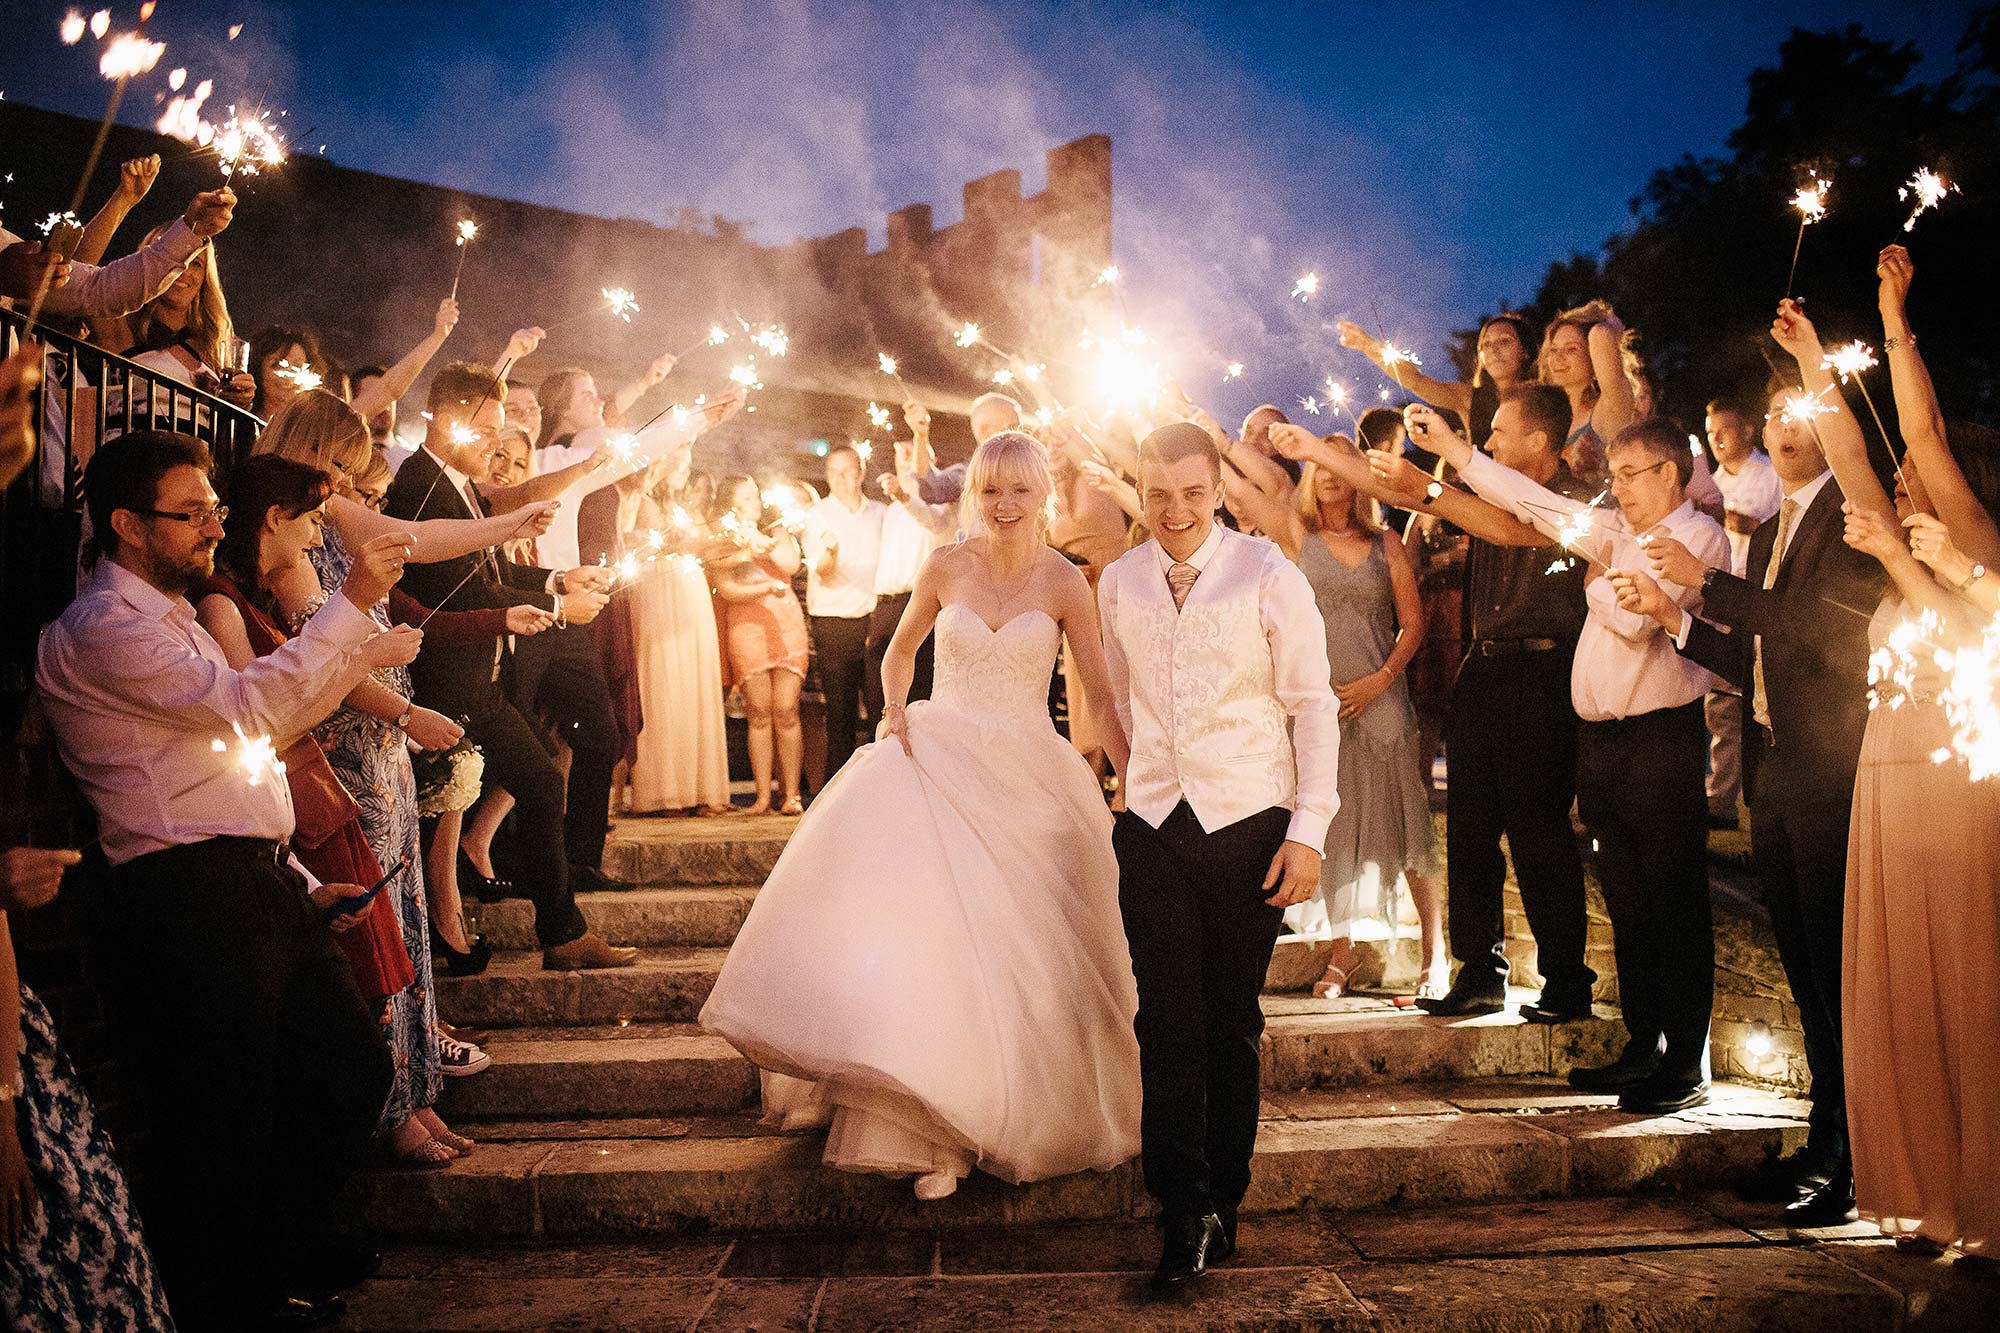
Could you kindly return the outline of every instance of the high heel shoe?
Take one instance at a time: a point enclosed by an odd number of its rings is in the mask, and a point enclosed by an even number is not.
[[[481,875],[461,850],[458,860],[458,875],[463,885],[467,886],[480,901],[487,903],[497,902],[520,896],[512,881],[498,876]]]
[[[492,950],[479,935],[471,936],[471,948],[462,952],[454,949],[443,939],[434,921],[429,923],[430,945],[434,971],[440,959],[447,976],[473,976],[484,972],[491,961]]]

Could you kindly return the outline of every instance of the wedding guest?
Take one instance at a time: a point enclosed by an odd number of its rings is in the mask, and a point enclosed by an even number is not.
[[[969,404],[967,420],[975,447],[998,433],[1022,429],[1022,419],[1019,404],[1006,394],[990,391],[981,394]],[[920,474],[919,498],[926,503],[956,506],[960,501],[967,471],[967,464],[958,463],[942,469],[932,468]],[[910,404],[905,404],[905,414],[908,419]]]
[[[1455,1015],[1497,1012],[1504,1007],[1510,966],[1505,947],[1503,834],[1535,944],[1544,991],[1520,1011],[1529,1020],[1556,1024],[1589,1015],[1595,972],[1585,965],[1586,921],[1582,866],[1569,813],[1576,798],[1577,715],[1570,699],[1571,665],[1585,613],[1582,568],[1551,561],[1539,530],[1417,470],[1400,455],[1375,453],[1369,466],[1395,485],[1384,497],[1403,507],[1436,514],[1471,535],[1464,572],[1468,649],[1454,685],[1445,731],[1448,764],[1446,844],[1449,941],[1462,967],[1443,1000],[1420,1002],[1430,1012]],[[1595,492],[1573,475],[1560,454],[1571,423],[1568,397],[1550,384],[1522,384],[1502,396],[1487,439],[1491,458],[1568,500],[1587,502]]]
[[[451,716],[465,716],[467,733],[484,754],[487,776],[514,796],[525,891],[536,906],[536,929],[546,970],[624,966],[637,962],[637,950],[615,948],[587,929],[575,904],[564,840],[563,778],[533,730],[499,684],[508,649],[504,635],[462,646],[437,645],[411,671],[419,700]],[[453,362],[432,378],[425,447],[397,472],[385,508],[397,518],[471,518],[483,513],[484,503],[470,478],[485,475],[502,420],[502,382],[482,367]],[[586,623],[602,609],[609,574],[593,567],[558,570],[514,564],[485,549],[459,558],[411,565],[409,592],[433,609],[472,609],[525,603],[556,614],[558,622]],[[608,814],[608,806],[581,817],[602,823]],[[494,875],[467,868],[491,886]]]
[[[249,377],[229,367],[224,345],[236,335],[218,275],[213,242],[203,242],[163,290],[129,316],[95,325],[101,341],[116,347],[128,359],[175,382],[211,392],[241,408],[251,405],[256,387]],[[173,410],[164,391],[147,390],[148,413],[155,418],[170,419]],[[166,237],[180,223],[168,223],[149,231],[142,250]],[[190,424],[194,419],[184,412],[180,424]]]
[[[756,795],[747,812],[757,814],[770,810],[774,755],[783,796],[779,814],[801,814],[800,782],[803,764],[803,733],[798,703],[808,665],[809,645],[806,621],[791,583],[803,560],[798,540],[786,529],[766,530],[761,525],[763,507],[754,478],[739,476],[724,479],[717,487],[716,531],[730,536],[727,555],[710,561],[716,597],[721,605],[732,676],[743,691],[749,755]],[[830,719],[828,777],[834,771]],[[733,520],[733,533],[721,526],[725,519]],[[850,714],[846,734],[851,736],[854,724]]]
[[[2000,918],[1992,887],[2000,884],[2000,783],[1973,780],[1962,755],[1950,754],[1954,729],[1937,694],[1941,681],[1934,649],[1915,651],[1909,689],[1899,694],[1893,675],[1879,683],[1861,747],[1848,847],[1842,1017],[1857,1210],[1908,1250],[1934,1255],[1955,1244],[1988,1277],[2000,1271],[2000,1201],[1991,1184],[2000,1177],[2000,1080],[1992,1056],[2000,1047]],[[1930,637],[1947,647],[1974,648],[1991,614],[1962,599],[1976,571],[2000,561],[2000,434],[1968,423],[1945,423],[1905,308],[1914,270],[1907,249],[1890,245],[1878,257],[1879,303],[1904,450],[1895,512],[1907,525],[1920,502],[1966,554],[1947,582],[1910,547],[1874,502],[1854,499],[1874,479],[1857,433],[1825,431],[1827,455],[1849,497],[1845,541],[1879,560],[1892,583],[1868,628],[1871,646],[1881,651],[1897,623],[1928,611],[1939,619]]]
[[[1725,531],[1730,544],[1730,573],[1739,578],[1746,576],[1750,538],[1756,527],[1777,515],[1782,496],[1779,481],[1768,455],[1757,446],[1757,434],[1748,411],[1733,399],[1717,398],[1706,405],[1705,425],[1706,438],[1717,459],[1715,480],[1723,495]],[[1719,678],[1706,703],[1705,718],[1711,735],[1707,789],[1710,827],[1734,829],[1739,825],[1738,807],[1743,791],[1743,701],[1742,692]]]
[[[955,515],[944,506],[936,507],[937,518],[917,516],[923,507],[919,477],[932,470],[934,459],[929,443],[929,411],[912,402],[903,408],[912,433],[911,440],[895,442],[896,468],[877,479],[885,499],[880,552],[875,575],[875,603],[868,630],[865,670],[868,678],[879,682],[883,657],[908,604],[919,572],[940,539],[943,522],[956,523]],[[928,636],[918,648],[908,699],[916,701],[929,698],[934,649]]]
[[[272,325],[258,330],[250,339],[251,372],[255,380],[256,396],[251,408],[256,415],[268,419],[294,397],[310,388],[321,387],[337,393],[338,386],[333,383],[333,367],[311,330]],[[322,383],[316,386],[298,374],[304,368],[320,375]]]
[[[1584,485],[1601,488],[1605,474],[1604,443],[1637,418],[1632,392],[1623,367],[1620,342],[1624,327],[1606,301],[1595,301],[1561,313],[1545,328],[1536,378],[1565,392],[1570,404],[1572,426],[1563,447],[1563,460]]]
[[[368,423],[371,441],[378,448],[402,447],[396,435],[398,402],[410,389],[453,331],[459,318],[459,307],[454,299],[447,297],[439,303],[430,333],[390,367],[368,366],[354,370],[349,375],[351,407]]]
[[[1428,408],[1410,408],[1412,434],[1438,451],[1477,495],[1541,531],[1559,549],[1551,552],[1586,564],[1587,617],[1576,648],[1569,690],[1578,718],[1578,810],[1588,830],[1613,929],[1625,1047],[1609,1066],[1571,1068],[1568,1081],[1583,1091],[1617,1091],[1622,1109],[1660,1116],[1707,1103],[1709,1085],[1708,1034],[1714,987],[1714,947],[1706,859],[1704,776],[1706,736],[1700,705],[1712,682],[1706,669],[1681,658],[1652,618],[1620,606],[1611,573],[1641,567],[1653,542],[1673,540],[1705,564],[1726,561],[1728,545],[1720,527],[1695,509],[1685,490],[1693,463],[1679,429],[1657,419],[1640,421],[1612,437],[1607,458],[1616,509],[1598,510],[1537,484],[1446,431]],[[1684,609],[1698,598],[1699,579],[1689,584],[1669,583],[1663,591]]]
[[[184,594],[210,572],[225,515],[207,481],[208,454],[192,437],[137,431],[99,448],[86,468],[94,563],[91,581],[40,642],[36,679],[63,758],[95,810],[109,870],[105,922],[143,1044],[152,1118],[149,1222],[178,1320],[187,1328],[240,1328],[274,1314],[301,1320],[337,1316],[338,1301],[286,1292],[351,1285],[380,1259],[334,1239],[333,1196],[367,1144],[392,1076],[389,1054],[328,932],[328,908],[365,892],[357,884],[311,884],[283,854],[295,828],[289,796],[251,742],[299,735],[371,668],[410,661],[422,636],[410,631],[381,632],[365,612],[397,577],[408,545],[391,537],[368,545],[347,587],[282,648],[236,672],[196,620]],[[248,739],[211,749],[222,728]],[[311,1142],[306,1154],[280,1146]]]
[[[64,258],[40,242],[27,242],[0,226],[0,302],[32,301],[46,287],[41,314],[57,318],[110,322],[132,314],[156,298],[194,256],[230,224],[237,198],[227,186],[195,195],[181,218],[153,229],[135,253],[101,266]],[[124,347],[133,340],[99,337],[106,345]]]
[[[831,448],[825,461],[829,495],[807,511],[802,550],[809,579],[806,608],[825,701],[827,734],[825,772],[829,781],[852,752],[863,713],[873,719],[880,711],[880,682],[866,677],[866,647],[869,619],[875,603],[874,583],[886,507],[863,494],[861,461],[851,445]]]
[[[1333,687],[1340,703],[1339,805],[1327,837],[1318,895],[1288,913],[1297,934],[1333,938],[1334,950],[1313,995],[1336,998],[1347,989],[1363,957],[1359,942],[1396,939],[1402,931],[1404,893],[1414,900],[1422,950],[1418,998],[1442,999],[1449,989],[1443,894],[1435,827],[1413,755],[1418,735],[1403,675],[1426,635],[1415,575],[1402,542],[1386,530],[1371,498],[1309,456],[1302,466],[1293,524],[1275,537],[1306,576],[1325,624]]]
[[[1772,395],[1763,435],[1784,496],[1777,519],[1753,533],[1745,578],[1702,563],[1671,540],[1651,543],[1653,572],[1683,586],[1702,584],[1701,616],[1689,616],[1669,600],[1650,608],[1687,656],[1747,691],[1757,731],[1746,737],[1746,781],[1751,797],[1753,863],[1800,1021],[1812,1083],[1807,1145],[1752,1181],[1751,1195],[1787,1204],[1787,1220],[1795,1225],[1832,1225],[1853,1215],[1853,1181],[1849,1149],[1840,1014],[1842,946],[1848,835],[1858,757],[1866,722],[1868,640],[1862,617],[1831,612],[1829,603],[1872,608],[1880,599],[1881,565],[1841,542],[1843,491],[1828,468],[1813,424],[1788,418],[1784,405],[1797,391],[1781,383]],[[1793,305],[1781,306],[1780,345],[1798,349],[1807,395],[1835,397],[1812,336]],[[1822,419],[1821,430],[1860,433],[1850,414],[1839,411]]]
[[[1384,362],[1384,343],[1351,321],[1337,321],[1336,330],[1343,347],[1360,351],[1409,394],[1458,416],[1469,427],[1475,447],[1483,448],[1502,394],[1531,376],[1530,328],[1518,315],[1505,313],[1482,320],[1477,336],[1475,368],[1470,381],[1447,381],[1436,379],[1406,361],[1390,366]]]

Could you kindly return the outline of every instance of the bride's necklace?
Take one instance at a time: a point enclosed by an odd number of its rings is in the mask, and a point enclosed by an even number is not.
[[[994,576],[990,567],[985,571],[989,587],[996,597],[996,612],[1003,613],[1025,592],[1035,576],[1037,562],[1031,559],[1027,571],[1011,591],[1002,596],[1001,586]]]

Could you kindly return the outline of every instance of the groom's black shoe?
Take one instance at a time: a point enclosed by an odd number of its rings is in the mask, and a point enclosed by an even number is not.
[[[1461,968],[1459,975],[1445,996],[1437,1000],[1418,999],[1417,1005],[1430,1014],[1458,1017],[1496,1013],[1505,1008],[1505,982],[1488,971],[1482,978],[1472,967]]]
[[[1164,1290],[1181,1287],[1203,1275],[1212,1257],[1216,1257],[1225,1243],[1221,1221],[1215,1213],[1199,1216],[1183,1215],[1166,1218],[1162,1256],[1151,1280],[1154,1288]]]
[[[1220,1224],[1220,1237],[1211,1245],[1208,1261],[1211,1265],[1223,1264],[1235,1256],[1237,1248],[1238,1224],[1238,1215],[1236,1207],[1218,1207],[1216,1216]]]

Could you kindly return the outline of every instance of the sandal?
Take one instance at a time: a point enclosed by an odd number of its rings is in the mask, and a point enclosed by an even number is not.
[[[382,1165],[388,1169],[421,1172],[441,1170],[449,1166],[459,1156],[452,1148],[434,1137],[426,1137],[422,1142],[406,1150],[395,1149],[385,1141],[378,1141],[378,1157]]]
[[[1312,991],[1313,998],[1340,998],[1344,993],[1349,980],[1349,973],[1334,964],[1329,963],[1320,979],[1313,984]]]
[[[713,818],[727,816],[737,813],[737,808],[732,805],[704,805],[696,808],[695,813],[698,817]]]
[[[804,806],[799,798],[795,797],[785,801],[777,812],[781,816],[789,816],[794,817],[803,815]]]
[[[433,1132],[433,1142],[442,1144],[460,1156],[470,1155],[477,1145],[476,1141],[456,1133],[448,1129],[441,1129]]]

